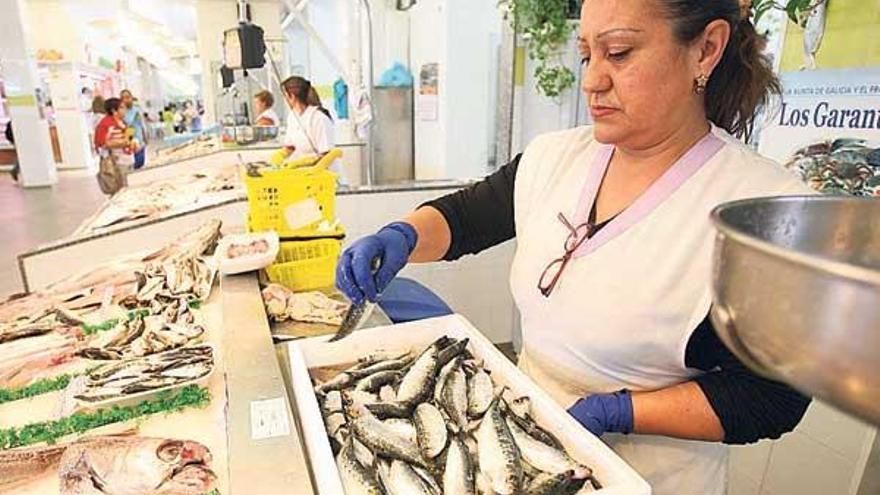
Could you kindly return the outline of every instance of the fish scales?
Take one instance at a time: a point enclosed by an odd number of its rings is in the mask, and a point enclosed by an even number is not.
[[[478,449],[478,458],[481,471],[489,478],[493,490],[500,495],[511,495],[518,494],[521,490],[523,479],[523,471],[521,463],[521,456],[507,425],[498,407],[496,400],[486,413],[477,431]]]
[[[475,495],[474,465],[467,447],[462,440],[457,437],[453,437],[450,441],[443,474],[443,481],[444,495]]]
[[[414,423],[416,428],[418,444],[422,455],[429,459],[433,459],[441,454],[447,443],[447,427],[445,421],[440,412],[436,407],[426,402],[418,405],[415,409],[414,418]]]
[[[510,432],[523,459],[531,465],[542,471],[555,474],[571,470],[577,479],[586,479],[592,475],[592,471],[587,467],[582,465],[575,461],[564,451],[550,446],[530,436],[512,420],[508,419],[507,424]]]

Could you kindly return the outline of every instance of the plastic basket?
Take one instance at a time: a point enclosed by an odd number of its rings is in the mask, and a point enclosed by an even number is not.
[[[285,286],[294,291],[306,291],[330,287],[334,286],[336,265],[341,249],[341,240],[337,239],[327,238],[301,241],[282,242],[276,262],[266,268],[267,275],[271,281]]]
[[[246,188],[249,209],[248,216],[248,227],[251,232],[274,231],[281,237],[315,237],[321,235],[315,228],[324,220],[332,224],[335,217],[335,197],[337,181],[337,175],[327,170],[328,165],[341,156],[341,150],[335,149],[319,158],[311,157],[312,167],[295,166],[303,161],[298,159],[292,166],[285,166],[275,169],[261,169],[258,176],[252,176],[245,172],[242,178]]]

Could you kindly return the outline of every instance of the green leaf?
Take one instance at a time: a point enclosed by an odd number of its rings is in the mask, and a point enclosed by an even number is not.
[[[179,411],[192,407],[203,407],[210,403],[210,393],[206,388],[193,385],[189,385],[174,392],[166,391],[156,395],[155,399],[141,402],[137,405],[120,407],[114,406],[90,412],[78,412],[61,419],[28,424],[24,426],[0,429],[0,450],[21,447],[43,442],[53,444],[60,438],[73,434],[79,434],[105,425],[127,421],[149,415]]]
[[[84,323],[80,326],[86,335],[92,335],[96,333],[109,330],[115,327],[119,323],[119,319],[114,318],[106,321],[102,323],[95,325],[91,325]]]
[[[78,375],[64,374],[57,377],[42,379],[27,386],[19,388],[9,389],[0,389],[0,404],[29,398],[60,390],[66,388],[72,378]]]

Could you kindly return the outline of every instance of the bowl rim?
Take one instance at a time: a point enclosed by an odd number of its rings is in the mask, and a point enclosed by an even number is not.
[[[710,215],[711,220],[718,232],[718,236],[726,236],[737,242],[769,255],[777,257],[787,262],[797,264],[819,272],[827,273],[871,285],[880,286],[880,270],[874,270],[870,268],[837,260],[828,256],[805,253],[784,248],[746,233],[727,222],[721,216],[724,211],[750,204],[763,203],[783,203],[799,201],[818,202],[876,202],[880,205],[880,200],[872,198],[810,195],[790,195],[749,198],[722,203],[714,208]]]

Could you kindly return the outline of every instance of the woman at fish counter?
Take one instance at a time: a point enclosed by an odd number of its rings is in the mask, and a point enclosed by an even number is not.
[[[521,315],[523,346],[518,366],[593,433],[600,436],[650,482],[656,495],[709,495],[725,493],[727,444],[742,444],[780,436],[796,427],[810,401],[787,386],[751,374],[721,343],[709,321],[712,230],[708,213],[720,203],[747,197],[807,193],[807,187],[776,164],[756,154],[735,138],[749,138],[757,109],[781,87],[760,53],[760,41],[750,20],[750,7],[735,0],[658,0],[616,1],[585,0],[579,34],[583,85],[594,125],[539,136],[515,160],[474,186],[423,205],[404,219],[355,242],[340,258],[336,283],[353,301],[374,300],[406,263],[458,259],[516,237],[517,246],[509,281]],[[379,256],[382,267],[373,275],[370,262]]]

